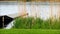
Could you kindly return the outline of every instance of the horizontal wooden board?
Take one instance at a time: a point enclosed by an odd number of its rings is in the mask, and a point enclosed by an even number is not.
[[[27,2],[29,1],[32,2],[30,1],[35,2],[60,2],[60,0],[1,0],[0,1],[21,1],[26,2],[27,1]]]

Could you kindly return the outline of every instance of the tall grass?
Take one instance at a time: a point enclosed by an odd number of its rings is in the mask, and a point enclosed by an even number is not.
[[[57,19],[56,18],[53,22],[51,19],[44,20],[40,18],[36,18],[36,19],[32,17],[23,18],[21,17],[16,19],[14,24],[14,28],[21,29],[60,29],[60,21]]]

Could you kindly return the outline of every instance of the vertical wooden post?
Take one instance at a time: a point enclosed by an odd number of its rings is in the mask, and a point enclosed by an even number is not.
[[[4,27],[4,15],[2,18],[3,24],[2,22],[3,29]]]

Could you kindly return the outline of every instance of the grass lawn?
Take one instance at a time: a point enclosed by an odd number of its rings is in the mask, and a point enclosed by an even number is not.
[[[6,30],[4,29],[0,29],[0,34],[60,34],[60,30],[56,30],[50,29],[10,29]]]

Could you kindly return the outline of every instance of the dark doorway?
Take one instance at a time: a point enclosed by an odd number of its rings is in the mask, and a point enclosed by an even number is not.
[[[13,21],[13,18],[12,18],[8,16],[4,15],[4,16],[0,16],[0,28],[4,28],[5,27],[12,21]],[[4,17],[4,19],[2,18]],[[4,22],[2,21],[4,20]]]

